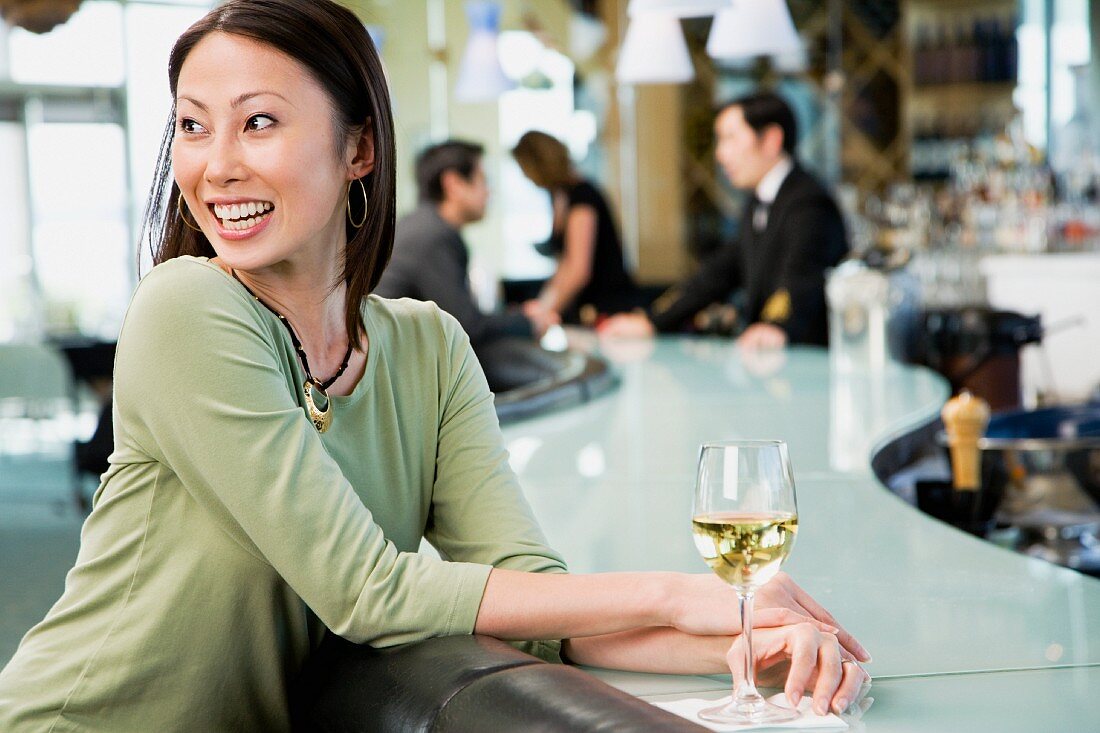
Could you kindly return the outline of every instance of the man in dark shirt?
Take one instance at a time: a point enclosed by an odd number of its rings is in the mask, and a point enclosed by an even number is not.
[[[434,302],[457,319],[468,334],[476,350],[504,337],[537,338],[557,319],[550,314],[545,314],[536,302],[526,303],[525,308],[492,315],[482,312],[477,305],[468,280],[469,253],[460,232],[461,228],[484,217],[489,192],[481,162],[483,147],[474,143],[453,140],[428,147],[416,159],[416,175],[420,201],[416,209],[400,219],[397,223],[392,257],[375,291],[379,296],[391,298],[407,297]]]
[[[774,93],[759,93],[735,100],[720,108],[715,121],[717,160],[734,187],[754,192],[744,211],[738,236],[705,261],[694,275],[657,298],[647,314],[637,313],[612,317],[599,331],[609,336],[644,336],[681,330],[698,313],[716,301],[726,301],[735,290],[743,288],[745,298],[740,320],[747,325],[737,342],[744,348],[775,348],[791,343],[827,345],[828,332],[825,293],[825,271],[839,263],[849,250],[841,213],[829,192],[794,160],[797,131],[794,115],[786,103]]]

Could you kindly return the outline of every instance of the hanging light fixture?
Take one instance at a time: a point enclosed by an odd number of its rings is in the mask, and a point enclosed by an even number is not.
[[[468,41],[460,64],[458,78],[455,88],[455,98],[461,102],[481,102],[495,100],[504,92],[514,88],[515,84],[504,73],[498,56],[498,43],[500,12],[500,4],[492,0],[469,0],[465,6],[470,32]]]
[[[732,6],[732,0],[631,0],[628,9],[628,15],[634,17],[643,13],[663,13],[679,18],[689,18],[709,16]]]
[[[576,63],[583,63],[592,58],[603,45],[607,38],[608,33],[607,28],[597,17],[583,12],[575,12],[570,15],[568,41],[569,55]]]
[[[620,52],[616,70],[616,77],[620,83],[629,84],[662,83],[680,83],[690,81],[695,75],[688,49],[679,21],[675,16],[658,13],[643,13],[630,20]]]
[[[732,0],[631,0],[627,10],[630,20],[620,52],[616,75],[620,83],[638,84],[651,83],[682,83],[694,79],[694,70],[679,19],[709,16],[730,9]]]
[[[707,54],[716,59],[741,59],[759,56],[787,57],[797,56],[803,49],[785,0],[734,0],[733,7],[718,12],[714,19],[706,46]]]
[[[57,26],[67,21],[78,10],[81,0],[0,0],[0,15],[11,27],[20,27],[37,34],[47,33]]]
[[[684,83],[694,78],[694,70],[679,18],[705,16],[729,5],[730,0],[631,0],[628,10],[629,22],[620,51],[616,72],[617,81],[626,84],[668,83]]]

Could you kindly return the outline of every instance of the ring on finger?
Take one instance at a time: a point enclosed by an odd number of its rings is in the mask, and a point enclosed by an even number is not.
[[[864,684],[869,683],[870,677],[863,668],[857,661],[849,659],[843,659],[841,662],[841,669],[846,663],[851,665],[865,676],[865,680]]]

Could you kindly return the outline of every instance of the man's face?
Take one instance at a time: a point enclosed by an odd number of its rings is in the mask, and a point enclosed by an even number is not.
[[[715,120],[716,159],[733,186],[740,189],[754,189],[766,174],[779,160],[782,154],[782,136],[767,128],[758,135],[745,120],[742,109],[735,106],[722,111]]]
[[[479,221],[485,216],[489,193],[486,177],[481,162],[477,161],[468,180],[464,178],[456,172],[452,179],[453,184],[448,193],[459,206],[464,218],[467,223]]]

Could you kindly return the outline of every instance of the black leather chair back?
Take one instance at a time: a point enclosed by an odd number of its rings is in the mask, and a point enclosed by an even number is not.
[[[291,697],[296,731],[315,733],[348,733],[387,732],[416,733],[478,733],[519,730],[543,733],[571,733],[582,731],[628,733],[679,731],[694,733],[704,729],[619,690],[574,667],[546,663],[494,638],[475,636],[442,637],[415,644],[381,650],[349,643],[331,633],[306,665]]]

